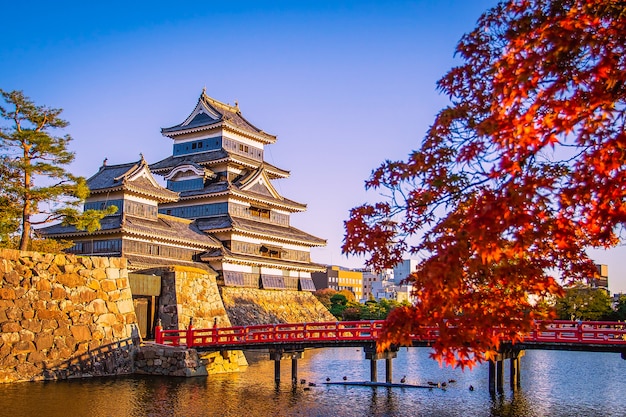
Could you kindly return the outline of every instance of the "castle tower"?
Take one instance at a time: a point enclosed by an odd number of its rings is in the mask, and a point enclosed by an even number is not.
[[[306,205],[282,197],[273,186],[271,181],[290,177],[288,172],[264,161],[264,146],[276,143],[276,137],[257,128],[244,118],[237,104],[232,106],[210,98],[203,90],[193,111],[182,123],[162,130],[163,135],[173,140],[173,155],[150,166],[151,172],[164,176],[169,190],[179,193],[178,201],[163,202],[159,206],[159,213],[194,220],[198,228],[221,242],[223,247],[208,250],[199,257],[217,271],[223,285],[254,288],[315,290],[310,273],[326,270],[324,266],[312,263],[310,257],[310,247],[324,246],[327,241],[290,226],[290,214],[306,211]]]

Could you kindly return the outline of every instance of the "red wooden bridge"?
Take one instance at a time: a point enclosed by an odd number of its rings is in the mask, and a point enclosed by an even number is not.
[[[370,360],[370,375],[372,383],[377,383],[377,360],[386,359],[386,380],[389,385],[392,381],[392,361],[398,351],[376,352],[376,342],[383,328],[384,321],[378,321],[353,321],[240,326],[223,328],[195,329],[191,326],[185,330],[163,330],[158,326],[156,330],[155,342],[161,344],[187,347],[206,352],[215,351],[267,349],[271,359],[275,360],[275,381],[280,382],[280,360],[289,357],[292,361],[292,380],[297,381],[297,359],[301,358],[305,349],[331,347],[361,346],[365,353],[365,358]],[[620,352],[622,359],[626,359],[626,323],[621,322],[577,321],[543,321],[536,323],[535,329],[520,343],[513,345],[508,343],[503,344],[496,360],[489,362],[489,390],[493,393],[503,391],[504,379],[503,363],[505,359],[510,359],[510,387],[515,390],[520,385],[520,360],[526,349],[574,350],[603,352]],[[429,346],[438,337],[438,330],[434,328],[427,328],[426,336],[413,339],[412,346]]]
[[[155,343],[191,347],[201,351],[213,351],[233,349],[263,349],[279,347],[283,345],[297,345],[303,348],[354,346],[361,346],[376,342],[382,330],[384,320],[373,321],[346,321],[338,322],[275,324],[202,329],[189,328],[185,330],[162,330],[158,326],[156,330]],[[626,322],[574,321],[566,321],[556,320],[538,322],[534,331],[525,338],[521,348],[626,352]],[[437,338],[438,333],[436,327],[427,328],[426,337],[413,340],[413,346],[427,346]]]

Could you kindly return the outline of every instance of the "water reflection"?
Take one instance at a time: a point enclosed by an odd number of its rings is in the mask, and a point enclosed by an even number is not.
[[[38,415],[54,417],[77,416],[109,417],[116,416],[190,417],[197,416],[286,416],[360,416],[388,417],[421,416],[455,417],[476,416],[508,417],[571,416],[626,416],[626,363],[618,354],[573,352],[529,351],[522,360],[521,389],[513,393],[506,385],[504,394],[492,396],[488,393],[487,366],[482,364],[470,372],[441,367],[428,357],[428,349],[402,349],[394,363],[394,381],[407,374],[407,383],[423,385],[430,381],[457,381],[449,384],[445,389],[383,388],[325,385],[326,377],[338,382],[344,374],[352,381],[369,379],[369,363],[361,352],[354,349],[308,351],[304,359],[298,361],[298,378],[307,380],[305,384],[291,382],[289,360],[282,363],[281,384],[275,384],[273,362],[262,356],[250,359],[250,365],[246,371],[238,374],[216,375],[205,378],[122,377],[46,383],[0,384],[0,414],[17,417]],[[384,380],[384,361],[379,361],[379,380]],[[317,385],[310,388],[307,382],[313,382]],[[476,388],[473,392],[468,389],[471,384]]]

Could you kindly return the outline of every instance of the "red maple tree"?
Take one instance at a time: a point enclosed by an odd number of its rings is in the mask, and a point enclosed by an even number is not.
[[[367,264],[380,270],[398,263],[406,253],[422,257],[416,271],[409,276],[417,300],[414,306],[395,310],[388,320],[378,347],[383,350],[393,343],[409,344],[411,335],[420,336],[426,326],[437,326],[440,334],[431,355],[442,362],[463,367],[492,358],[502,341],[519,342],[537,319],[549,318],[551,313],[534,302],[538,297],[562,294],[562,288],[552,276],[554,270],[566,281],[590,278],[597,271],[585,251],[588,247],[613,247],[621,241],[626,220],[626,51],[626,3],[618,0],[508,0],[482,14],[474,30],[462,38],[456,49],[463,62],[438,81],[438,88],[450,98],[451,104],[440,111],[419,148],[404,161],[385,161],[366,182],[366,188],[387,190],[388,199],[354,208],[345,224],[344,253],[367,255]]]

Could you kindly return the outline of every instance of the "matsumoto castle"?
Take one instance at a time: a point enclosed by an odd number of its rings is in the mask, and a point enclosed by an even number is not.
[[[310,247],[324,246],[327,241],[290,226],[290,214],[306,211],[306,205],[281,196],[272,184],[272,180],[290,177],[289,172],[265,162],[263,146],[275,143],[277,138],[257,128],[244,118],[237,104],[232,106],[213,99],[203,91],[193,111],[181,124],[160,130],[163,135],[173,140],[173,155],[150,165],[142,157],[139,161],[117,165],[104,164],[87,182],[91,193],[84,206],[84,210],[118,206],[118,212],[101,220],[101,230],[91,233],[69,226],[55,225],[39,231],[51,238],[72,240],[75,245],[66,251],[79,255],[93,255],[126,258],[131,271],[174,265],[191,266],[217,274],[218,280],[224,286],[314,291],[311,273],[325,271],[325,266],[311,262]],[[162,176],[167,183],[166,189],[155,180],[154,174]]]

